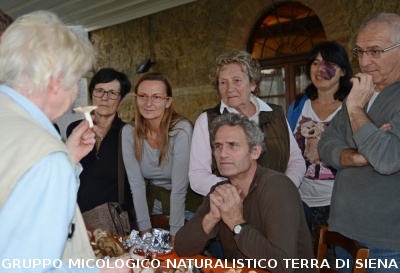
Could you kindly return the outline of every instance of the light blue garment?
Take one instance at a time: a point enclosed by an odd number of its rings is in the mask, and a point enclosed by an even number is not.
[[[288,110],[287,119],[290,126],[292,132],[294,132],[296,125],[300,116],[306,100],[308,99],[307,95],[304,94],[299,101],[297,98],[291,103]]]
[[[42,159],[27,172],[18,181],[4,205],[0,210],[0,272],[27,272],[31,273],[44,272],[99,272],[99,270],[88,268],[82,269],[69,267],[67,263],[62,264],[62,268],[44,267],[43,263],[47,260],[54,262],[61,258],[66,241],[69,226],[75,211],[77,187],[77,175],[80,171],[79,167],[75,173],[71,166],[68,156],[64,153],[60,152],[50,154]],[[29,100],[7,86],[0,85],[0,91],[13,99],[17,105],[24,109],[47,131],[61,139],[53,124],[41,110]],[[8,159],[0,157],[0,164]],[[42,263],[34,267],[33,261]],[[27,139],[30,132],[26,132]],[[12,128],[5,128],[11,131]],[[61,265],[56,262],[56,266]]]

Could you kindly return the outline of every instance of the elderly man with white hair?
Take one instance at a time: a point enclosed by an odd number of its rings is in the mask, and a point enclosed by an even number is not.
[[[81,169],[78,163],[95,145],[94,132],[86,120],[77,126],[65,145],[53,125],[70,107],[77,95],[79,78],[91,68],[95,60],[94,50],[88,39],[82,39],[61,22],[57,16],[50,12],[38,11],[23,16],[14,21],[2,35],[0,45],[0,124],[2,131],[0,137],[0,232],[0,262],[0,271],[13,272],[99,272],[99,268],[73,268],[67,263],[60,263],[61,259],[90,259],[94,257],[76,200],[78,183],[77,178]],[[128,268],[113,269],[103,268],[100,272],[130,272]],[[51,261],[50,265],[45,265],[43,261]],[[35,266],[31,261],[42,262]],[[14,263],[9,266],[10,259]]]

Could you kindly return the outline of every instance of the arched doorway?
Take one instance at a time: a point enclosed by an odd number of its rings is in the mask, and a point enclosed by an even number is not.
[[[257,22],[254,27],[247,46],[247,51],[251,53],[254,58],[258,59],[264,74],[265,75],[260,87],[261,91],[260,98],[271,103],[279,104],[286,110],[291,102],[305,87],[309,82],[305,75],[304,71],[309,51],[318,43],[326,40],[325,32],[321,22],[316,13],[308,7],[296,1],[284,1],[271,5],[264,14]]]

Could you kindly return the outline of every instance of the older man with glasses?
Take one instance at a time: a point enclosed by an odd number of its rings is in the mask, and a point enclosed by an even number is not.
[[[370,259],[380,259],[395,262],[400,266],[400,204],[399,200],[400,186],[400,46],[400,16],[396,14],[380,13],[366,19],[359,28],[355,47],[352,51],[357,58],[362,72],[355,75],[352,81],[353,87],[341,110],[333,119],[329,127],[325,130],[319,143],[319,152],[322,160],[338,170],[332,196],[331,209],[329,221],[329,229],[338,232],[359,242],[370,249]],[[386,268],[384,272],[398,272],[398,269],[393,267]],[[382,269],[368,268],[367,273],[382,271]],[[337,257],[350,260],[340,251]]]

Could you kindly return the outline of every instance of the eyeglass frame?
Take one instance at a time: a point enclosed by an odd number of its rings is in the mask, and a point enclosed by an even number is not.
[[[114,90],[111,90],[113,89],[107,91],[101,88],[95,88],[92,90],[92,94],[94,97],[101,98],[105,95],[103,94],[107,94],[107,97],[112,100],[118,100],[119,97],[120,99],[121,93]],[[102,90],[102,94],[101,96],[97,96],[96,97],[95,92],[99,92],[96,90]],[[112,95],[113,93],[118,95],[117,98],[111,98],[109,94],[111,93]]]
[[[363,50],[357,47],[355,47],[351,50],[354,57],[361,58],[364,53],[368,56],[374,58],[379,58],[381,53],[384,53],[400,46],[400,43],[398,43],[394,45],[384,49],[378,50],[379,49]],[[378,54],[377,56],[373,56],[372,54]],[[363,53],[360,55],[358,54]],[[373,53],[374,52],[376,53]]]
[[[167,100],[172,97],[170,96],[154,95],[150,95],[150,96],[146,94],[134,94],[135,98],[139,101],[144,102],[148,101],[149,98],[151,102],[156,103],[161,103],[162,101],[163,100]],[[154,99],[154,97],[161,97],[159,98],[163,99],[158,102],[155,102]],[[143,99],[143,100],[140,99],[144,98]],[[139,100],[138,98],[139,96]],[[141,96],[143,97],[140,97]]]

